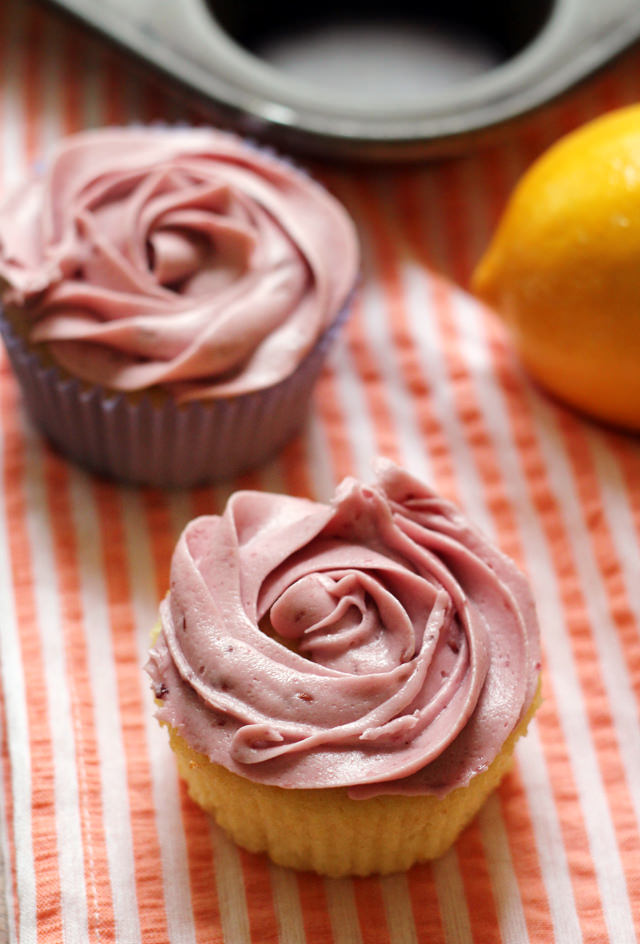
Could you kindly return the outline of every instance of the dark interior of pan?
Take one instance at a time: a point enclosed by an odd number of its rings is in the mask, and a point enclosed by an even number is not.
[[[375,81],[375,92],[383,91],[390,77],[394,90],[393,72],[399,72],[404,79],[407,62],[415,69],[415,84],[403,86],[402,93],[410,97],[430,95],[436,87],[462,80],[477,71],[486,71],[514,57],[534,39],[548,20],[554,0],[497,0],[481,3],[464,0],[398,0],[394,3],[371,0],[367,3],[331,0],[321,3],[308,2],[303,5],[292,0],[277,0],[257,5],[230,0],[208,0],[208,6],[221,28],[240,46],[274,66],[320,87],[335,88],[338,82],[329,69],[342,56],[340,75],[349,74],[349,66],[364,63],[367,68],[366,76],[351,72],[353,87],[345,90],[360,100],[371,99],[372,93],[365,84],[368,79]]]

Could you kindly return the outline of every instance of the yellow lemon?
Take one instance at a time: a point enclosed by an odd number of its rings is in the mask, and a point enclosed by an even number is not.
[[[535,380],[564,401],[605,421],[640,430],[640,104],[611,112],[561,139],[534,163],[516,187],[485,256],[481,260],[471,281],[474,292],[498,312],[510,328],[522,360]]]

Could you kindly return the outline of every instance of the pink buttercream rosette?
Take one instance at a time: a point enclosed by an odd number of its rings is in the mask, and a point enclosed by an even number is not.
[[[101,473],[123,480],[165,486],[186,486],[235,475],[268,458],[295,433],[303,421],[311,392],[331,341],[344,317],[357,270],[358,250],[353,226],[342,206],[319,185],[287,163],[222,132],[209,129],[132,128],[97,130],[72,137],[60,143],[47,170],[10,196],[0,208],[0,271],[5,309],[0,327],[28,408],[37,425],[67,455]]]
[[[250,781],[290,789],[347,787],[354,798],[392,794],[445,795],[487,770],[533,705],[540,671],[539,629],[530,587],[521,572],[450,504],[408,473],[387,461],[380,461],[373,485],[346,478],[328,505],[288,496],[246,491],[232,495],[223,514],[193,519],[182,533],[172,559],[170,591],[160,608],[161,627],[147,666],[159,706],[158,715],[196,751]]]

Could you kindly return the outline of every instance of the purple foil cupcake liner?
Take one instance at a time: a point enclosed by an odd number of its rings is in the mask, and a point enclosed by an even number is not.
[[[196,401],[179,405],[167,399],[158,404],[146,395],[137,400],[99,387],[88,387],[75,379],[62,376],[55,366],[43,366],[36,352],[14,333],[11,325],[0,308],[0,330],[30,417],[43,434],[66,456],[95,472],[124,482],[170,488],[184,488],[231,478],[268,460],[296,434],[306,418],[312,390],[330,346],[349,313],[350,299],[293,373],[273,387],[227,399]]]

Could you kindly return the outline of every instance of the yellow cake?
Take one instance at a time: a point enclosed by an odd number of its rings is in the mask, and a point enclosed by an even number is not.
[[[441,798],[435,795],[409,796],[382,796],[352,800],[345,788],[311,789],[287,789],[253,782],[226,769],[193,750],[174,729],[170,729],[170,743],[176,755],[179,773],[186,783],[191,798],[215,819],[239,845],[254,853],[265,852],[277,864],[333,876],[383,874],[404,870],[416,862],[438,858],[447,850],[472,819],[511,766],[513,751],[518,738],[524,735],[540,701],[539,693],[525,717],[507,739],[501,751],[486,770],[476,775],[467,786],[455,789]]]

